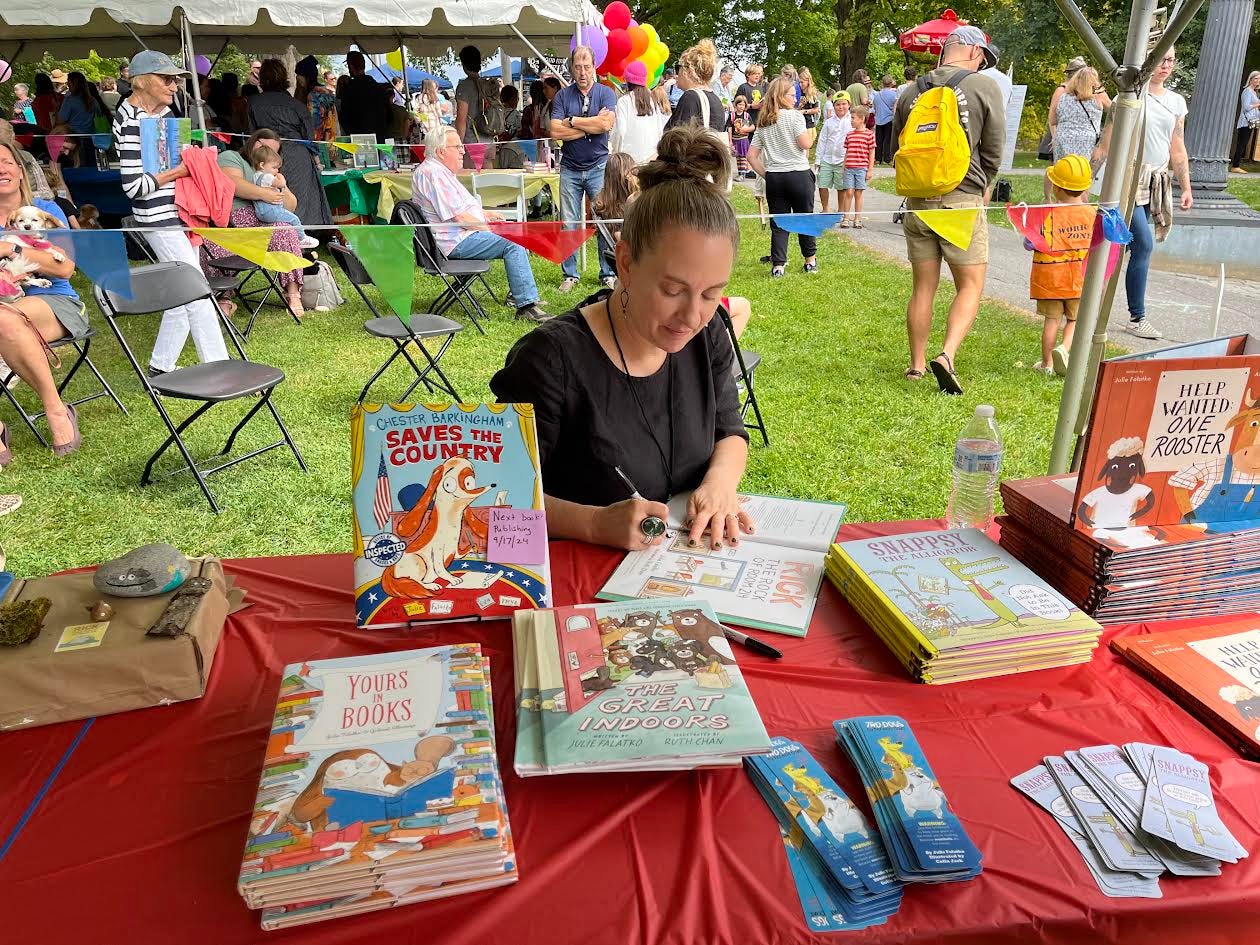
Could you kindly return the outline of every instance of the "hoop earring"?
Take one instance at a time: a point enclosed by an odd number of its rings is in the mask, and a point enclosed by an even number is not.
[[[620,286],[619,301],[622,317],[628,319],[628,313],[629,293],[627,288],[624,284]]]

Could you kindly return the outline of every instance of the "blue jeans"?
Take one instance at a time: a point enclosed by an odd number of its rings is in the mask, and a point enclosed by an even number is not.
[[[256,215],[260,223],[275,224],[287,224],[293,226],[302,238],[306,235],[299,217],[293,212],[288,210],[281,204],[272,204],[266,201],[258,200],[253,204]]]
[[[583,171],[575,170],[562,166],[560,170],[560,194],[561,216],[568,229],[576,228],[583,215],[583,198],[588,197],[593,205],[603,186],[605,163],[600,164]],[[605,251],[612,252],[613,247],[606,245],[602,235],[597,233],[598,254],[600,263],[600,278],[606,278],[616,275],[604,259]],[[568,278],[579,278],[577,266],[577,250],[562,263],[562,274]]]
[[[1145,300],[1150,262],[1154,244],[1153,234],[1147,214],[1147,206],[1134,206],[1130,227],[1132,239],[1128,247],[1129,259],[1125,279],[1127,300],[1131,321],[1137,321],[1145,317]]]
[[[518,308],[537,303],[539,296],[529,261],[529,253],[522,247],[488,231],[474,231],[463,238],[447,256],[453,259],[503,260],[510,289]]]

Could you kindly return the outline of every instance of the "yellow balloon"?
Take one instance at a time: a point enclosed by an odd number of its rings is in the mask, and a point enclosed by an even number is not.
[[[659,63],[663,64],[668,61],[669,55],[669,47],[663,43],[659,43]]]
[[[659,42],[659,37],[654,27],[649,24],[643,23],[639,25],[649,37],[649,48]]]
[[[403,67],[403,63],[401,50],[399,49],[391,52],[387,53],[385,58],[388,65],[395,70],[401,71]]]
[[[664,62],[665,58],[663,50],[663,44],[658,41],[654,41],[649,46],[643,57],[645,64],[648,68],[649,74]]]

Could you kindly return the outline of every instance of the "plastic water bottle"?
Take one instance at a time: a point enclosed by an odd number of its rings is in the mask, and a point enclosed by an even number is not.
[[[953,472],[953,484],[946,516],[948,528],[970,528],[987,529],[994,521],[994,502],[999,476],[1003,448],[992,405],[978,405],[972,418],[961,432],[955,447]]]

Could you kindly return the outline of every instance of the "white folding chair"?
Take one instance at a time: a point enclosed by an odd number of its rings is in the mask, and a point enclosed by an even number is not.
[[[483,206],[487,206],[482,191],[491,188],[504,188],[516,191],[515,202],[502,205],[491,205],[486,207],[511,222],[525,222],[527,218],[527,205],[524,174],[502,171],[496,172],[474,172],[471,176],[471,189],[473,194],[482,200]]]

